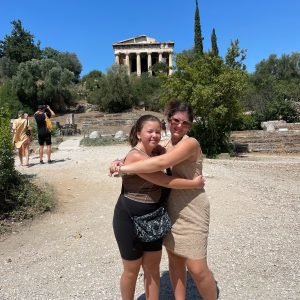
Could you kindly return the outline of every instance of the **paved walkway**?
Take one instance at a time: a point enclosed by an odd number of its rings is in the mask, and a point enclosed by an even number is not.
[[[83,137],[79,136],[81,137],[74,137],[65,141],[62,142],[58,147],[58,149],[62,151],[67,150],[74,150],[79,148],[80,144],[80,142]]]

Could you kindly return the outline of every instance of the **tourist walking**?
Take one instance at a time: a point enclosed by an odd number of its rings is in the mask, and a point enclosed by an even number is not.
[[[162,132],[163,136],[167,136],[167,132],[166,123],[164,119],[162,119],[161,122]]]
[[[51,133],[46,124],[46,118],[50,118],[54,116],[55,116],[55,114],[49,105],[38,105],[38,110],[34,115],[35,120],[37,125],[38,136],[39,148],[39,153],[40,163],[42,164],[44,163],[43,158],[44,146],[46,143],[46,151],[47,155],[48,163],[52,163],[51,156],[51,143],[52,145],[51,137]]]
[[[26,114],[22,111],[18,111],[18,119],[14,120],[12,128],[13,132],[13,140],[14,146],[18,149],[18,153],[21,167],[22,166],[29,166],[29,155],[30,135],[31,127],[30,127],[28,118],[28,114]]]
[[[209,202],[204,189],[198,190],[177,190],[173,189],[170,194],[167,207],[172,223],[172,228],[170,233],[165,236],[164,245],[168,252],[170,277],[176,299],[185,299],[186,291],[186,268],[188,269],[203,299],[208,300],[213,300],[217,298],[217,293],[216,284],[212,274],[207,265],[207,245],[209,226],[209,221],[210,211]],[[151,173],[171,167],[173,175],[185,178],[192,178],[196,175],[202,174],[202,155],[200,146],[197,140],[188,136],[187,133],[192,126],[193,118],[193,113],[190,105],[174,100],[169,103],[166,113],[168,120],[171,134],[171,138],[163,144],[167,153],[141,161],[116,167],[113,164],[111,171],[116,171],[122,174],[131,173]]]
[[[160,274],[159,267],[162,251],[162,238],[149,242],[144,242],[138,238],[135,232],[132,217],[144,215],[156,211],[161,205],[160,200],[161,196],[162,186],[174,189],[201,189],[204,184],[202,176],[197,176],[189,180],[165,175],[161,170],[150,174],[140,174],[136,171],[122,177],[122,191],[115,207],[113,219],[113,226],[114,232],[122,259],[123,265],[123,272],[121,276],[120,283],[121,294],[123,300],[133,300],[137,278],[141,265],[144,272],[144,282],[146,299],[159,299]],[[161,125],[160,121],[157,117],[150,115],[144,115],[138,119],[136,123],[132,128],[129,137],[129,141],[132,148],[127,155],[124,161],[125,166],[138,161],[144,161],[150,159],[153,149],[159,144],[161,137]]]

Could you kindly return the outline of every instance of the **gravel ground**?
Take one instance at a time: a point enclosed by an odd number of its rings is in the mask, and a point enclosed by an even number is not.
[[[0,236],[0,299],[120,299],[119,280],[122,266],[111,225],[114,206],[120,190],[120,179],[107,177],[107,171],[110,161],[125,154],[129,147],[124,145],[84,148],[78,147],[78,140],[69,140],[61,145],[60,150],[52,155],[56,162],[51,165],[40,165],[37,155],[32,157],[30,168],[17,168],[24,173],[32,175],[39,182],[47,181],[53,186],[58,197],[58,205],[54,212],[48,213],[30,222],[17,226],[12,234]],[[214,274],[220,290],[220,300],[253,299],[300,299],[299,268],[300,243],[299,238],[300,156],[276,156],[248,155],[240,158],[212,160],[206,159],[204,165],[204,173],[206,177],[206,188],[211,204],[211,220],[208,258],[210,267]],[[164,251],[161,266],[161,299],[173,299],[169,279],[166,253]],[[139,276],[136,291],[136,299],[144,299],[142,272]],[[188,299],[199,299],[193,281],[188,280]]]

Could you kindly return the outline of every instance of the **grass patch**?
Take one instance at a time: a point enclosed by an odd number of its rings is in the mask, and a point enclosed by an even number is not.
[[[33,219],[34,217],[39,215],[54,208],[55,204],[55,200],[54,193],[52,189],[48,184],[42,187],[35,184],[29,179],[24,176],[21,176],[20,184],[12,190],[10,191],[9,196],[10,199],[5,199],[10,205],[9,209],[1,212],[0,217],[0,234],[5,232],[10,231],[12,224],[24,221],[24,220]]]
[[[80,142],[80,145],[85,146],[107,146],[119,144],[123,144],[128,143],[127,137],[126,140],[115,139],[114,137],[104,137],[92,139],[88,137],[84,137]]]

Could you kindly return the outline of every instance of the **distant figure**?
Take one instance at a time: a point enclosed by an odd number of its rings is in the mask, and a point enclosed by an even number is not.
[[[164,119],[162,119],[161,122],[162,135],[165,136],[167,135],[166,128],[166,123]]]
[[[55,116],[55,114],[51,109],[49,105],[38,105],[38,110],[34,115],[35,120],[37,124],[38,135],[39,147],[39,151],[40,163],[43,164],[43,155],[44,145],[46,142],[47,149],[47,153],[48,163],[52,163],[51,156],[51,132],[47,129],[46,124],[46,114],[48,118]]]
[[[29,129],[28,113],[26,115],[23,111],[19,111],[18,114],[18,119],[14,120],[12,128],[13,130],[13,141],[14,145],[18,150],[19,157],[20,161],[20,165],[24,166],[28,166],[29,164],[29,152],[30,136],[26,135],[27,129]],[[25,155],[25,161],[24,163],[23,159]]]

